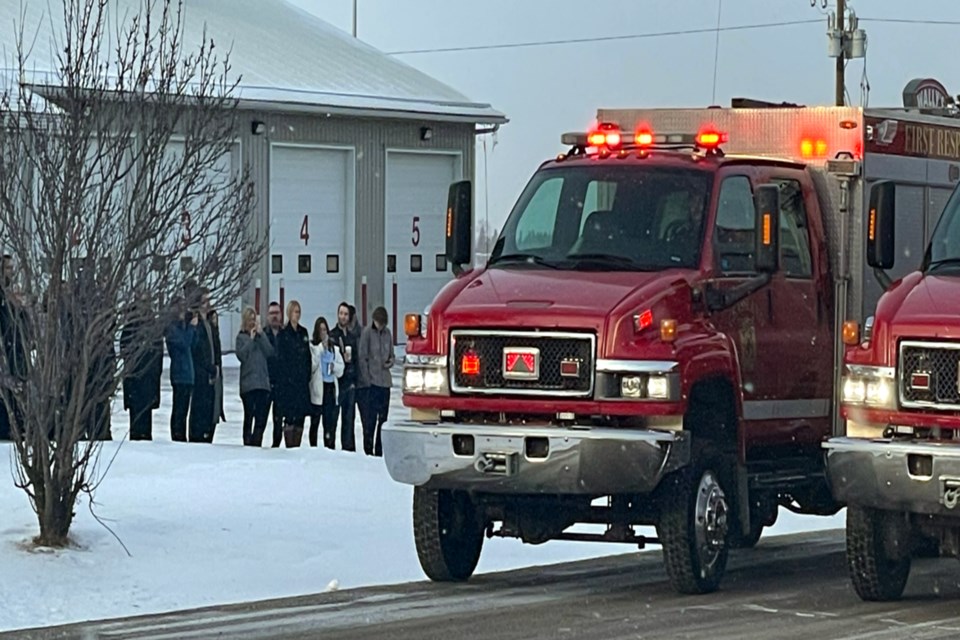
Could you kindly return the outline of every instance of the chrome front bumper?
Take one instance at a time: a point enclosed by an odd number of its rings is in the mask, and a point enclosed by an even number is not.
[[[427,424],[404,421],[384,425],[382,433],[383,453],[390,476],[400,483],[446,489],[466,489],[490,493],[604,495],[618,493],[647,493],[655,488],[663,476],[687,464],[690,458],[690,441],[686,433],[587,427],[528,427],[445,424]],[[463,443],[471,440],[473,451],[465,454]],[[458,441],[459,455],[453,446]],[[535,456],[528,455],[532,446]]]
[[[827,451],[828,471],[834,495],[841,502],[882,509],[934,515],[960,516],[960,446],[948,444],[843,438],[832,438],[823,445]]]

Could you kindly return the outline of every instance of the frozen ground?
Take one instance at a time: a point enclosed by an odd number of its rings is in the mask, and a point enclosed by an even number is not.
[[[26,551],[25,543],[36,534],[36,522],[23,493],[14,488],[7,470],[0,477],[0,631],[29,627],[311,593],[327,589],[423,580],[414,549],[410,510],[412,488],[392,482],[379,458],[322,449],[252,449],[239,446],[242,411],[237,395],[237,363],[230,359],[226,365],[227,422],[219,426],[213,446],[169,442],[169,389],[165,378],[163,406],[155,415],[154,442],[123,442],[128,423],[119,401],[115,404],[113,432],[117,440],[104,446],[103,463],[118,454],[96,497],[95,514],[113,531],[126,548],[94,518],[86,501],[79,506],[74,530],[77,549],[54,552]],[[630,546],[556,542],[534,547],[512,540],[487,540],[478,571],[485,572],[630,551]],[[842,526],[842,513],[831,518],[799,517],[783,511],[771,535]],[[0,443],[0,460],[11,460],[10,445]],[[396,416],[403,410],[396,396],[391,409]]]

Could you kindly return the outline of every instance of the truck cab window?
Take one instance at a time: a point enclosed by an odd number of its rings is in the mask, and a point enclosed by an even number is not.
[[[719,195],[714,238],[714,244],[717,266],[723,274],[749,274],[754,272],[755,230],[755,208],[750,180],[745,176],[730,176],[722,182]]]
[[[652,168],[634,165],[601,165],[590,163],[541,170],[527,186],[510,215],[490,260],[507,268],[519,264],[564,269],[636,270],[641,271],[675,268],[697,268],[712,178],[709,171],[678,168]]]
[[[960,190],[956,190],[945,208],[931,238],[929,253],[929,258],[931,265],[935,265],[939,268],[947,267],[955,271],[960,263],[960,239]]]
[[[552,244],[563,180],[559,178],[554,178],[541,183],[528,204],[525,217],[517,224],[515,240],[517,251],[528,251],[549,248]]]
[[[801,185],[797,180],[776,179],[772,181],[780,187],[780,239],[781,269],[786,277],[801,278],[812,278],[812,260],[809,239],[809,232]]]

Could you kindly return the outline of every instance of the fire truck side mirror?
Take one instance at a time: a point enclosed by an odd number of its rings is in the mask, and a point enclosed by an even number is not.
[[[775,273],[779,268],[779,230],[780,196],[779,187],[775,185],[761,185],[756,190],[754,199],[756,208],[755,231],[756,242],[755,259],[755,268],[758,273]]]
[[[887,270],[892,268],[895,263],[895,205],[896,187],[893,181],[886,180],[875,183],[871,188],[869,206],[866,224],[866,256],[868,264],[875,269]]]
[[[469,264],[472,258],[472,186],[469,180],[454,182],[449,189],[445,228],[445,235],[446,241],[445,250],[447,259],[456,274],[462,265]]]

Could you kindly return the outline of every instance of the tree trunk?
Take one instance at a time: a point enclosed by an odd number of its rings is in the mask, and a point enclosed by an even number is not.
[[[68,535],[74,514],[72,508],[72,502],[60,496],[61,492],[57,483],[51,483],[50,491],[41,502],[38,495],[37,510],[40,529],[40,535],[35,539],[35,543],[40,546],[56,548],[65,548],[69,542]]]

